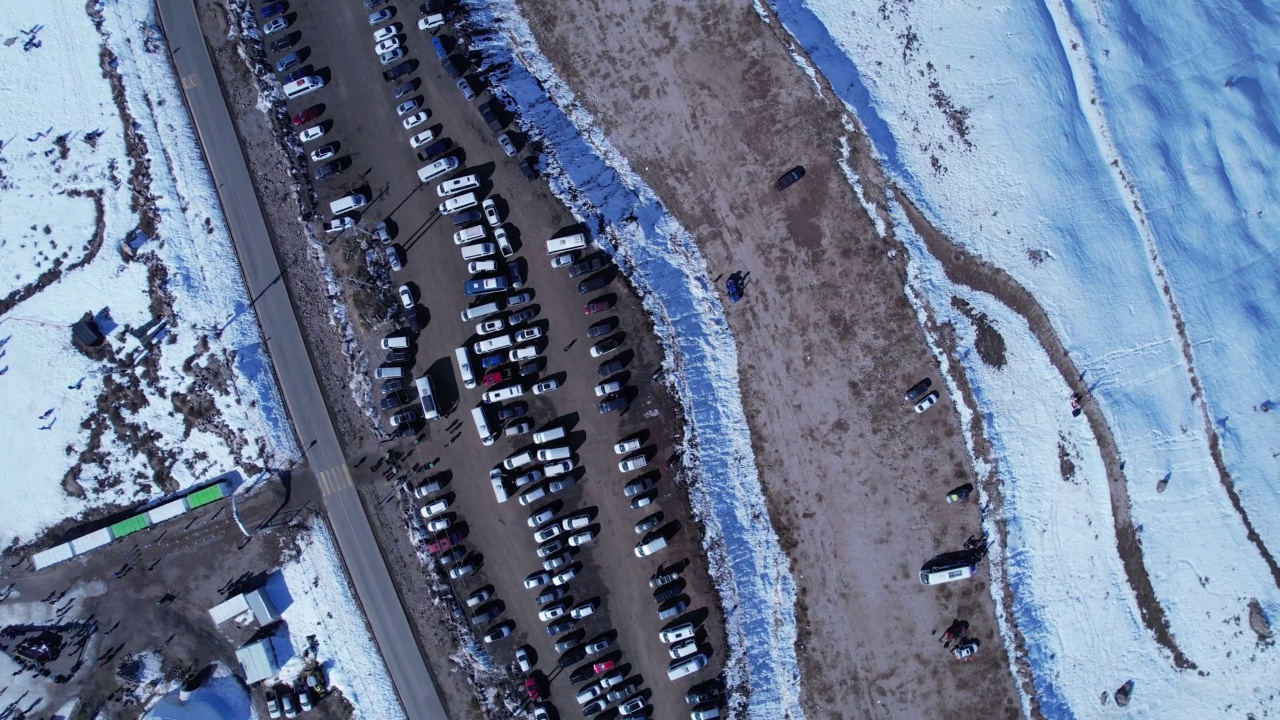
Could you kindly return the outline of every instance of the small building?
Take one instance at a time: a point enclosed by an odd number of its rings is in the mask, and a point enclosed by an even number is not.
[[[246,623],[249,615],[261,626],[266,626],[280,618],[278,613],[262,589],[256,589],[243,594],[232,597],[209,610],[212,619],[216,626],[234,618],[242,618]]]
[[[246,644],[236,650],[236,655],[245,675],[245,682],[250,685],[274,677],[280,669],[275,656],[270,637]]]
[[[98,346],[106,339],[95,322],[93,313],[86,313],[83,317],[72,326],[73,341],[87,348],[93,348]]]

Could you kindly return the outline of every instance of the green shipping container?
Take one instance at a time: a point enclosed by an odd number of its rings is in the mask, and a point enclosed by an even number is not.
[[[148,528],[150,524],[145,514],[135,516],[114,524],[111,527],[112,534],[118,539],[141,530]]]
[[[226,492],[226,483],[220,483],[214,485],[192,493],[185,498],[188,509],[193,509],[211,503],[224,497]]]

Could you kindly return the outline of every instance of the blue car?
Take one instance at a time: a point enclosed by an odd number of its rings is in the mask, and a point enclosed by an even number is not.
[[[433,37],[432,43],[436,53],[437,57],[442,59],[448,56],[448,53],[445,47],[442,36]]]
[[[480,358],[480,365],[482,370],[483,370],[503,364],[505,361],[500,353],[494,353]]]
[[[260,18],[265,20],[284,13],[286,9],[285,3],[281,2],[276,2],[263,6],[260,10]]]

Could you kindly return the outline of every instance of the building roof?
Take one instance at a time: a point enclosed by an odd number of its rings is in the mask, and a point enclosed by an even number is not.
[[[279,619],[279,615],[267,595],[260,589],[256,589],[244,594],[244,596],[258,624],[264,626]]]
[[[277,673],[279,669],[269,637],[247,644],[236,650],[236,656],[245,674],[246,683],[253,684],[272,677]]]
[[[78,321],[72,326],[73,338],[84,345],[91,347],[98,345],[104,340],[104,337],[94,322],[91,315],[86,313],[85,317]]]
[[[208,610],[215,625],[219,625],[228,620],[249,612],[250,608],[244,595],[236,595]]]

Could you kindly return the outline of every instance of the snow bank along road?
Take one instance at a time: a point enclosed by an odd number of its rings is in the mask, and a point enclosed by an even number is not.
[[[364,513],[308,357],[278,265],[231,120],[204,43],[192,1],[160,4],[167,39],[209,166],[215,178],[245,276],[281,386],[282,393],[311,468],[320,480],[324,502],[340,551],[407,715],[413,720],[444,717],[443,709]]]
[[[1271,651],[1270,621],[1280,613],[1280,570],[1273,554],[1280,532],[1273,388],[1280,358],[1271,350],[1280,315],[1273,279],[1280,268],[1280,219],[1275,188],[1280,145],[1271,99],[1280,91],[1274,40],[1280,18],[1272,7],[1166,5],[1146,0],[1001,6],[779,0],[770,5],[869,136],[885,170],[927,219],[974,256],[990,263],[1034,296],[1081,373],[1079,379],[1057,375],[1030,327],[997,298],[954,283],[890,200],[883,208],[912,255],[911,289],[922,313],[958,329],[961,348],[983,331],[1003,338],[1005,363],[962,352],[958,359],[973,393],[980,433],[989,441],[1004,506],[991,521],[1007,523],[1007,576],[1015,597],[1012,617],[1034,680],[1033,700],[1050,717],[1086,714],[1124,685],[1131,689],[1130,712],[1155,717],[1274,713],[1278,701],[1269,688],[1280,661]],[[1105,491],[1104,438],[1061,410],[1073,384],[1082,380],[1114,437],[1130,524]],[[1086,595],[1063,592],[1064,587],[1095,589]]]

